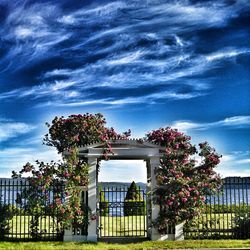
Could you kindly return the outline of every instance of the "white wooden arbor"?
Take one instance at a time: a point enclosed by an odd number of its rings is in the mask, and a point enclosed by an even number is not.
[[[151,193],[156,187],[156,169],[159,167],[160,159],[163,155],[165,149],[160,146],[147,141],[132,139],[133,140],[126,139],[124,140],[119,140],[109,141],[112,148],[113,154],[109,154],[108,157],[111,160],[143,160],[146,162],[147,176],[147,192]],[[103,150],[104,144],[99,143],[95,143],[79,148],[79,157],[86,158],[90,167],[89,175],[88,196],[88,204],[93,214],[98,214],[98,194],[97,189],[98,179],[97,166],[99,161],[103,159]],[[182,231],[176,226],[175,234],[161,235],[159,234],[158,230],[151,225],[154,220],[158,217],[159,209],[158,205],[153,204],[151,195],[149,195],[147,199],[147,212],[148,216],[147,221],[148,229],[148,235],[151,240],[181,239],[184,237]],[[88,226],[88,236],[76,235],[73,234],[72,230],[65,230],[64,241],[82,241],[86,240],[96,242],[98,235],[98,215],[96,220],[91,220]]]

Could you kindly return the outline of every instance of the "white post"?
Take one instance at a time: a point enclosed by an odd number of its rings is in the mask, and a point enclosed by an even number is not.
[[[151,186],[151,169],[149,160],[144,160],[146,161],[147,177],[147,184],[146,188],[147,198],[147,202],[146,206],[147,212],[147,235],[150,239],[151,238],[152,232],[152,214],[151,210],[152,204],[152,200],[151,195],[152,197]]]
[[[72,242],[73,240],[73,230],[72,226],[69,228],[64,229],[64,233],[63,240],[65,242]]]
[[[95,157],[88,157],[88,163],[90,168],[89,171],[89,176],[88,195],[88,206],[90,207],[92,215],[88,227],[88,234],[87,239],[88,241],[97,242],[97,168],[97,158]]]
[[[155,221],[157,219],[159,212],[159,205],[153,203],[152,196],[153,195],[152,193],[155,189],[157,187],[156,176],[156,171],[159,167],[160,163],[160,160],[158,156],[153,156],[155,157],[151,157],[150,156],[149,165],[151,172],[151,200],[151,221]],[[156,228],[152,226],[151,233],[151,239],[154,240],[160,240],[161,238],[161,236]]]
[[[81,229],[73,229],[72,225],[70,228],[66,228],[64,231],[64,236],[63,241],[66,242],[79,242],[86,241],[87,237],[84,235],[82,235],[82,231]],[[86,187],[82,186],[77,186],[76,189],[78,189],[79,193],[79,197],[81,202],[82,202],[82,195],[85,190],[86,192]],[[79,230],[81,231],[77,233],[75,233]]]
[[[163,235],[159,233],[157,228],[153,227],[152,228],[151,236],[151,240],[183,240],[184,238],[183,231],[183,227],[184,223],[182,223],[180,224],[175,226],[175,233],[173,234],[165,234]],[[157,170],[160,164],[160,160],[159,157],[153,156],[155,157],[150,157],[150,166],[149,166],[151,169],[151,192],[153,192],[157,186],[156,174],[156,170]],[[151,196],[152,216],[151,215],[152,221],[155,221],[157,218],[159,214],[160,209],[159,205],[153,203],[152,200],[152,194]]]
[[[184,222],[181,223],[175,226],[175,240],[184,240],[184,234],[183,232]]]

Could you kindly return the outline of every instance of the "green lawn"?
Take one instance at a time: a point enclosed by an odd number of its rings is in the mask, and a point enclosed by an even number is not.
[[[116,237],[123,236],[146,236],[146,232],[145,231],[147,227],[146,218],[146,216],[126,216],[118,217],[106,216],[102,216],[100,222],[99,220],[100,236],[118,236]]]
[[[212,214],[203,214],[200,216],[195,218],[191,221],[189,223],[190,227],[185,231],[189,231],[186,234],[187,237],[192,237],[195,235],[201,237],[208,238],[215,235],[219,235],[224,237],[225,238],[230,238],[232,235],[235,224],[234,219],[235,215],[233,212],[232,214],[226,213],[214,213]]]
[[[173,249],[183,249],[206,248],[250,248],[250,240],[186,240],[182,241],[163,241],[159,242],[151,241],[141,242],[143,243],[124,244],[92,243],[74,243],[52,242],[40,242],[18,243],[0,242],[0,249],[3,250],[50,250],[64,250],[68,249],[77,250],[98,250],[96,249],[105,250],[121,250],[126,250],[130,249],[134,250],[138,250]]]
[[[146,216],[129,216],[119,217],[103,216],[99,222],[100,232],[101,236],[147,236],[145,231],[147,227],[146,220]],[[19,215],[13,217],[9,223],[11,230],[11,234],[13,238],[32,238],[29,234],[30,230],[29,225],[30,227],[30,221],[32,218],[32,216],[27,216]],[[44,237],[48,236],[53,233],[53,228],[56,229],[56,222],[50,216],[46,216],[46,218],[42,217],[39,220],[39,230],[43,231],[43,235]]]
[[[30,230],[29,225],[30,227],[30,222],[32,218],[32,216],[16,215],[9,221],[9,225],[11,230],[11,234],[13,238],[31,238],[31,236],[29,234]],[[45,237],[51,235],[49,234],[57,233],[52,230],[55,230],[57,226],[56,223],[56,222],[51,216],[48,216],[44,217],[40,217],[39,222],[39,230],[43,232],[43,236]]]
[[[146,229],[147,227],[146,216],[126,216],[120,217],[102,216],[99,222],[100,234],[101,237],[110,236],[117,236],[115,237],[124,236],[146,236]],[[208,237],[208,238],[212,235],[219,233],[229,239],[232,233],[231,229],[234,225],[234,214],[220,213],[215,214],[205,214],[192,220],[192,224],[188,231],[194,231],[187,234],[186,236],[190,238],[198,234],[202,237]],[[13,238],[23,238],[24,236],[30,238],[29,232],[30,232],[29,223],[33,216],[26,216],[22,215],[20,216],[14,216],[12,220],[9,223],[11,229],[11,233]],[[53,232],[53,228],[56,229],[56,223],[51,217],[47,216],[46,218],[40,218],[39,228],[43,233],[44,238],[45,237],[57,232]]]

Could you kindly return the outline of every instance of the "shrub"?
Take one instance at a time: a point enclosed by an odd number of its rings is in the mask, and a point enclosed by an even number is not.
[[[124,214],[125,216],[134,215],[144,215],[145,213],[145,201],[144,203],[143,198],[141,195],[140,190],[137,186],[134,181],[133,181],[128,189],[125,199],[124,204]]]
[[[250,237],[250,214],[248,213],[241,212],[237,214],[236,215],[234,219],[235,223],[235,227],[233,229],[233,237],[239,239],[249,239]]]
[[[99,201],[100,207],[100,215],[103,216],[108,216],[109,214],[109,205],[108,207],[109,203],[108,205],[109,201],[105,198],[105,193],[103,192],[101,187],[99,188],[100,198],[100,203]]]
[[[1,195],[0,198],[0,238],[1,240],[5,238],[5,236],[9,234],[10,230],[10,228],[9,221],[13,218],[13,214],[11,210],[10,209],[12,205],[8,204],[4,204],[3,205]]]
[[[233,204],[228,205],[224,204],[225,205],[217,204],[206,204],[205,207],[205,213],[238,213],[242,212],[246,213],[250,213],[250,205],[248,205],[245,203],[240,203],[239,205]]]
[[[222,184],[222,181],[220,177],[215,171],[215,167],[219,164],[221,156],[207,142],[199,143],[199,147],[197,147],[191,143],[191,137],[184,134],[175,129],[168,127],[151,131],[146,136],[145,140],[146,140],[159,145],[165,148],[163,157],[160,160],[159,167],[155,169],[157,185],[156,189],[153,192],[153,202],[160,206],[160,212],[158,218],[153,222],[153,226],[158,228],[158,231],[163,234],[168,233],[169,224],[178,224],[190,220],[201,213],[205,204],[206,196],[217,194]],[[195,159],[198,155],[200,158],[199,164]]]

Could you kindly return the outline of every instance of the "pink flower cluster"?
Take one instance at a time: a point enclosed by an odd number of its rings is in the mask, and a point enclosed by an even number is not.
[[[161,212],[156,222],[156,225],[160,231],[164,231],[167,227],[169,223],[177,223],[192,218],[198,214],[204,204],[206,198],[206,194],[213,192],[220,186],[221,180],[213,169],[220,163],[219,158],[220,158],[213,148],[211,148],[207,142],[201,143],[199,145],[200,151],[199,155],[204,158],[200,166],[197,166],[197,162],[190,157],[197,153],[197,148],[190,143],[190,137],[168,127],[155,130],[147,134],[147,138],[148,140],[166,147],[165,152],[165,156],[161,159],[159,168],[157,171],[157,179],[159,187],[155,192],[156,201],[161,207]]]

